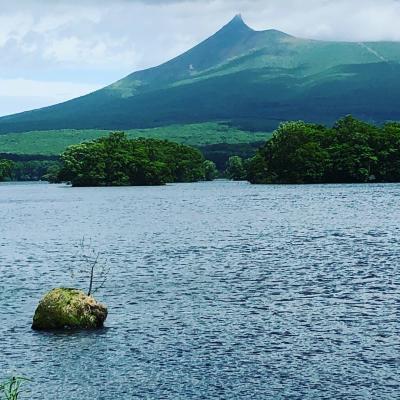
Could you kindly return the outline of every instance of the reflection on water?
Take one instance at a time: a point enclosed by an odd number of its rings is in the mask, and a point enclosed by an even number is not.
[[[399,394],[400,271],[400,185],[257,186],[220,181],[212,183],[184,184],[150,188],[95,188],[75,189],[59,186],[32,184],[0,184],[1,229],[0,234],[0,376],[16,372],[33,379],[31,399],[175,399],[395,399]],[[57,286],[86,286],[85,282],[74,282],[69,273],[76,246],[83,237],[90,238],[96,248],[108,254],[112,268],[106,287],[97,297],[110,307],[107,328],[98,332],[45,334],[29,330],[36,303],[46,291]]]

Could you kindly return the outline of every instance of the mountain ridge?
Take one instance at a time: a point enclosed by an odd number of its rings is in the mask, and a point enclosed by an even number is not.
[[[400,80],[400,42],[337,42],[298,38],[274,29],[257,31],[250,28],[239,14],[213,35],[181,55],[156,67],[135,72],[104,88],[84,96],[57,105],[0,118],[0,133],[55,129],[84,129],[89,128],[114,129],[146,128],[171,124],[225,121],[250,127],[258,126],[262,129],[273,129],[280,121],[299,118],[322,123],[329,123],[350,112],[374,122],[383,123],[389,116],[393,119],[400,119],[400,111],[392,111],[400,107],[400,100],[395,100],[400,91],[396,82]],[[387,79],[382,79],[382,74],[387,75]],[[370,103],[365,103],[365,98],[370,99]]]

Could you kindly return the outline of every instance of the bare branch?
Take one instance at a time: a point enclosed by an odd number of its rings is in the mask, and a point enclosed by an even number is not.
[[[92,245],[92,240],[87,241],[84,236],[83,238],[79,243],[77,253],[73,257],[73,259],[77,259],[77,265],[71,266],[70,273],[73,279],[76,271],[87,279],[89,280],[88,296],[89,296],[97,292],[105,286],[110,270],[107,258],[103,260],[101,252],[97,252]]]

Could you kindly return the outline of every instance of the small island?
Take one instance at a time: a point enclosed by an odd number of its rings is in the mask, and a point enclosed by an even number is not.
[[[256,155],[245,163],[247,180],[254,184],[307,184],[330,183],[369,183],[400,182],[400,123],[396,122],[387,123],[382,126],[377,126],[355,119],[350,115],[336,122],[332,128],[321,125],[306,123],[301,121],[282,123],[274,133],[272,138],[259,149]]]
[[[36,310],[33,318],[32,329],[35,330],[48,331],[64,329],[79,329],[88,330],[102,328],[107,317],[108,313],[106,306],[98,302],[91,296],[78,289],[59,288],[52,290],[43,297]]]
[[[214,163],[204,159],[203,155],[197,150],[188,146],[164,140],[148,139],[143,138],[130,140],[124,132],[115,132],[106,137],[68,147],[61,156],[62,167],[51,180],[69,182],[75,187],[94,186],[140,186],[163,185],[167,183],[192,182],[211,180],[215,177],[217,172]]]

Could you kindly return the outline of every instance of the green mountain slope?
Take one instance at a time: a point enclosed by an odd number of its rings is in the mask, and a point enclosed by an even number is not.
[[[191,146],[205,146],[217,144],[235,145],[239,145],[247,143],[264,142],[272,135],[264,132],[246,132],[223,124],[209,123],[201,124],[177,125],[146,129],[141,129],[127,130],[126,132],[130,138],[147,138],[167,140]],[[78,130],[69,129],[65,130],[45,131],[38,131],[19,133],[12,133],[5,135],[0,135],[0,154],[5,153],[23,155],[59,155],[70,145],[103,137],[108,135],[110,131],[93,129],[83,130]]]
[[[378,123],[387,120],[400,119],[400,43],[394,42],[357,43],[316,41],[297,38],[275,30],[255,31],[249,28],[238,15],[217,33],[184,54],[158,67],[134,73],[108,87],[91,94],[51,107],[0,118],[0,133],[64,129],[119,129],[148,128],[167,125],[225,121],[249,129],[271,130],[282,120],[297,119],[325,123],[330,123],[346,114],[351,113],[358,117]]]

